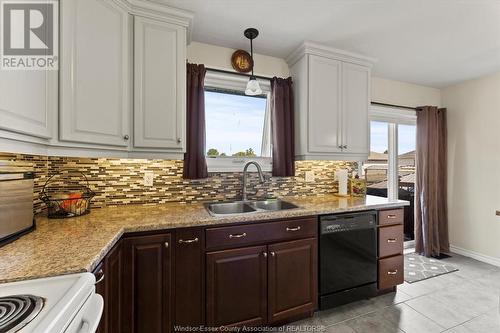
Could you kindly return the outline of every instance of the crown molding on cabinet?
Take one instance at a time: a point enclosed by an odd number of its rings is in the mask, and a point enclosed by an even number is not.
[[[331,47],[308,41],[305,41],[286,58],[286,61],[289,66],[292,66],[306,54],[310,54],[328,58],[345,62],[353,63],[372,68],[373,63],[377,62],[377,59],[363,55],[351,52],[338,49]]]
[[[150,18],[185,27],[187,30],[187,44],[191,44],[192,28],[194,16],[193,12],[172,7],[159,3],[143,0],[112,0],[115,2],[123,6],[125,6],[130,14]]]

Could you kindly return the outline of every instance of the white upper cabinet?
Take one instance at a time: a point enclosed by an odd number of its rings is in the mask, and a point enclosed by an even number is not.
[[[134,148],[149,148],[176,152],[183,152],[185,139],[186,87],[186,31],[185,27],[164,22],[153,19],[136,16],[134,30]]]
[[[368,113],[370,102],[370,70],[368,67],[350,63],[342,63],[342,121],[343,125],[342,138],[343,148],[346,153],[364,155],[369,154],[369,128]]]
[[[193,13],[151,1],[135,0],[59,0],[59,71],[3,71],[0,75],[0,148],[18,149],[20,140],[37,143],[32,149],[43,150],[53,155],[93,156],[157,158],[182,158],[185,150],[186,104],[186,51],[190,25],[193,18]],[[24,151],[29,150],[30,145],[22,147]]]
[[[130,134],[130,84],[131,64],[130,60],[131,48],[131,17],[125,8],[110,0],[70,0],[61,2],[60,7],[61,32],[60,85],[60,140],[89,144],[128,147]]]
[[[300,160],[365,160],[369,154],[369,129],[368,110],[370,102],[371,65],[374,59],[312,43],[306,42],[287,58],[294,83],[295,109],[296,158]]]
[[[51,139],[53,136],[53,129],[54,117],[57,112],[57,71],[33,70],[2,70],[0,74],[0,129],[28,135],[32,137],[44,139]]]
[[[308,97],[309,110],[314,110],[314,112],[309,112],[308,131],[308,151],[311,153],[324,153],[337,152],[341,151],[341,100],[341,75],[342,63],[339,61],[313,55],[309,57],[309,78]]]

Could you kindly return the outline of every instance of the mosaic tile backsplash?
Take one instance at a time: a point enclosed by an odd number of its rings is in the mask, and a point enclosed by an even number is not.
[[[35,168],[35,186],[34,190],[35,208],[35,213],[40,213],[44,208],[43,203],[38,199],[38,195],[48,177],[52,174],[76,170],[85,174],[88,178],[91,188],[96,194],[92,202],[92,207],[100,207],[133,204],[150,204],[172,202],[214,201],[240,199],[242,173],[238,172],[226,173],[210,173],[209,178],[201,180],[183,180],[182,175],[183,162],[178,160],[95,158],[54,157],[20,154],[0,153],[0,160],[25,161],[33,163]],[[296,176],[287,178],[271,177],[271,173],[266,173],[266,184],[259,184],[256,173],[250,173],[248,187],[249,198],[271,196],[302,196],[331,194],[337,192],[337,184],[334,180],[334,171],[340,168],[345,168],[351,172],[357,168],[357,164],[353,162],[309,161],[296,161]],[[144,171],[152,171],[154,175],[154,185],[148,188],[143,185]],[[304,182],[305,171],[314,171],[315,177],[315,182]]]

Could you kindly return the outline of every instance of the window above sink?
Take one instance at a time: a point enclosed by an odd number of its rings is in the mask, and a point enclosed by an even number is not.
[[[258,96],[246,96],[244,92],[248,78],[231,74],[215,72],[208,70],[205,79],[205,106],[206,128],[206,146],[205,150],[209,172],[235,172],[242,171],[244,165],[249,161],[256,161],[261,165],[264,171],[271,171],[271,153],[272,149],[271,142],[270,105],[270,83],[259,79],[263,94]]]

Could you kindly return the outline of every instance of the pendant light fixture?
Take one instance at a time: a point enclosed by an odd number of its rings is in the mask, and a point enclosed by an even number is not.
[[[254,71],[253,71],[255,63],[254,61],[253,54],[253,40],[257,37],[259,33],[257,29],[253,28],[249,28],[244,31],[244,33],[245,37],[249,39],[250,39],[251,55],[252,63],[252,73],[246,87],[245,94],[251,96],[261,95],[262,94],[262,90],[255,76],[254,75]]]

